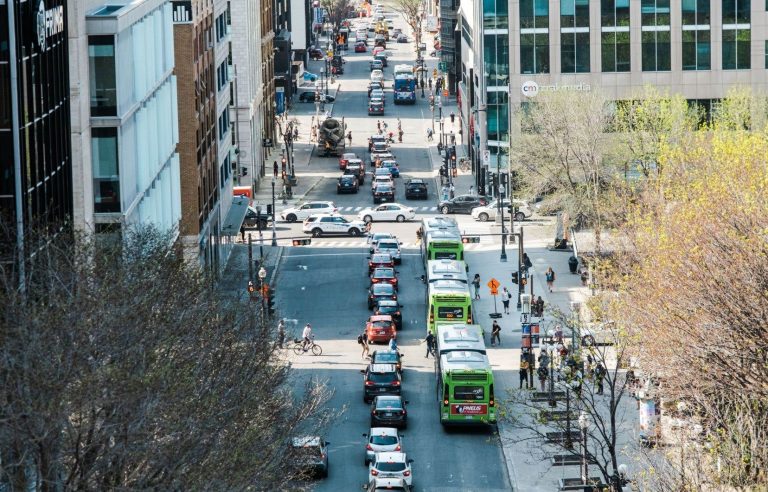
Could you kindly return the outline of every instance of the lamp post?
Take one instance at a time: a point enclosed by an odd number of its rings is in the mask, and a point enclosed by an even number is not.
[[[271,181],[272,193],[272,209],[273,213],[272,228],[272,241],[271,246],[276,247],[277,245],[276,233],[275,224],[277,215],[275,205],[275,191],[276,179],[274,175]]]
[[[553,408],[556,407],[556,401],[554,395],[554,352],[555,350],[554,343],[550,343],[546,349],[548,354],[549,368],[549,406]],[[547,335],[551,342],[552,340],[552,332],[548,330]]]
[[[259,236],[260,256],[260,263],[263,263],[263,234],[262,230],[261,211],[261,205],[256,205],[257,213],[257,223]],[[274,220],[274,209],[273,211],[273,222]]]
[[[588,472],[588,463],[587,440],[589,425],[589,420],[586,412],[582,411],[579,416],[578,421],[581,432],[582,441],[581,458],[581,478],[583,484],[587,484],[589,479]]]
[[[498,184],[498,198],[500,206],[502,234],[501,249],[500,262],[507,262],[507,255],[505,246],[506,242],[506,231],[504,219],[504,206],[503,199],[504,201],[505,188],[503,184]],[[500,174],[499,179],[497,182],[501,183],[500,182]]]

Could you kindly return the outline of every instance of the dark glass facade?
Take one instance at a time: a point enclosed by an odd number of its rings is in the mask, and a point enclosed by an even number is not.
[[[669,71],[671,67],[670,10],[669,0],[641,0],[642,40],[642,71]]]
[[[549,5],[548,0],[520,0],[520,49],[521,73],[527,74],[550,73],[549,33]]]
[[[25,233],[39,228],[51,233],[57,233],[69,225],[72,214],[72,184],[67,32],[66,27],[66,0],[34,0],[0,5],[0,215],[14,225],[19,217],[23,220]],[[4,245],[16,245],[20,239],[12,227],[0,241]],[[16,179],[20,179],[21,207],[17,207]],[[18,82],[15,92],[11,86],[11,72],[14,67]],[[12,110],[13,100],[18,105],[18,118],[14,121]],[[14,130],[18,131],[19,147],[14,145]],[[27,243],[25,250],[27,255],[36,247]],[[15,40],[15,51],[11,53],[10,36]],[[2,261],[10,261],[5,255]]]
[[[629,72],[631,68],[630,31],[630,13],[629,0],[601,0],[601,7],[601,67],[603,72]]]

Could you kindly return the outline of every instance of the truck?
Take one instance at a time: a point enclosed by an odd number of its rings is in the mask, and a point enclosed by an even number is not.
[[[346,126],[343,118],[339,120],[331,117],[327,117],[321,122],[318,128],[318,151],[320,155],[324,157],[331,156],[341,156],[345,151]]]

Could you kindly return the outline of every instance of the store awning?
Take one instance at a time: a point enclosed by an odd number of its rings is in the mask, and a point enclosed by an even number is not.
[[[224,221],[222,227],[222,234],[224,235],[233,236],[238,234],[245,218],[248,209],[249,199],[247,196],[237,196],[233,198],[232,203]]]

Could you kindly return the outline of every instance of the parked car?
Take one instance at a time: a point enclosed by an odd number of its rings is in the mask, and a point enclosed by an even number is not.
[[[314,214],[332,214],[338,212],[338,209],[332,201],[310,201],[294,207],[287,208],[280,212],[280,218],[288,222],[295,222],[299,220],[303,220]]]
[[[452,199],[441,201],[438,205],[438,209],[442,214],[457,213],[463,213],[467,214],[471,213],[472,209],[478,207],[488,205],[488,200],[485,196],[469,195],[459,195]]]
[[[265,209],[259,212],[255,207],[249,206],[245,216],[243,225],[247,228],[255,228],[259,227],[262,229],[266,229],[268,222],[272,220],[272,216],[267,214]]]
[[[312,60],[319,60],[324,58],[325,57],[325,53],[320,49],[316,47],[310,47],[308,51],[309,55]]]
[[[375,457],[375,453],[380,452],[389,452],[400,451],[403,449],[401,437],[397,429],[388,427],[371,427],[368,433],[364,433],[363,436],[366,440],[365,455],[364,463],[366,467]]]
[[[399,43],[408,43],[409,41],[408,37],[404,34],[401,34],[397,36],[396,42]]]
[[[364,375],[364,394],[363,399],[365,403],[369,403],[378,395],[400,395],[401,391],[401,379],[394,364],[371,364],[364,370],[359,371]]]
[[[352,174],[345,174],[338,178],[337,187],[337,194],[348,193],[357,193],[359,190],[359,184],[357,176]]]
[[[414,219],[416,215],[414,209],[398,203],[389,203],[370,208],[366,208],[358,213],[358,218],[367,223],[381,221],[393,221],[402,222]]]
[[[354,236],[359,236],[365,231],[366,227],[365,223],[361,221],[350,221],[343,217],[337,215],[323,214],[311,216],[304,221],[303,226],[303,232],[309,234],[311,233],[313,237],[321,237],[328,234],[340,234]]]
[[[291,455],[293,459],[293,465],[296,470],[303,475],[327,477],[329,472],[328,451],[327,447],[330,443],[326,441],[320,436],[300,436],[291,439]]]
[[[505,211],[505,215],[508,219],[514,213],[515,220],[522,222],[523,220],[532,216],[532,211],[526,201],[514,199],[511,204],[509,199],[504,199],[503,204]],[[484,222],[490,220],[495,220],[498,209],[498,200],[494,200],[485,206],[475,207],[471,212],[472,218]]]
[[[428,191],[426,183],[421,179],[414,178],[406,181],[405,186],[405,195],[406,199],[428,199]]]

